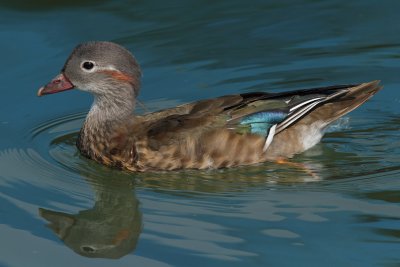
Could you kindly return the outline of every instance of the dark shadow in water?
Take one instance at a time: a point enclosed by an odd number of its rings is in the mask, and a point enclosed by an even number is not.
[[[77,0],[60,0],[58,1],[46,0],[30,1],[24,0],[16,0],[12,1],[0,1],[0,6],[8,8],[17,10],[30,11],[38,11],[51,10],[55,9],[58,10],[61,8],[81,7],[97,5],[108,1],[104,0],[83,0],[85,1]]]
[[[87,178],[93,186],[95,193],[95,204],[93,208],[80,211],[76,214],[72,214],[40,208],[39,215],[49,222],[47,226],[70,248],[77,253],[85,257],[102,258],[109,258],[116,259],[126,255],[135,249],[141,231],[142,217],[139,207],[139,203],[135,195],[131,181],[110,177],[102,176],[95,179]]]
[[[368,192],[363,194],[366,198],[375,200],[379,200],[391,203],[400,203],[400,190],[388,191],[390,190],[386,190],[384,191],[372,192]]]

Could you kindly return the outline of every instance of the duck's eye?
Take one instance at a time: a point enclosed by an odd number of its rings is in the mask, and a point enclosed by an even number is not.
[[[86,70],[90,70],[93,69],[94,65],[94,63],[89,61],[86,61],[82,63],[82,67]]]

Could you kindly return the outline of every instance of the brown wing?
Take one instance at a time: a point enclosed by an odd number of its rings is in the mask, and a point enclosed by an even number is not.
[[[252,138],[246,138],[246,136],[230,130],[226,127],[228,118],[230,117],[229,113],[237,107],[241,107],[247,103],[267,94],[248,94],[246,95],[236,95],[226,96],[210,100],[205,100],[181,106],[176,109],[170,109],[147,115],[141,118],[142,122],[137,125],[136,130],[140,129],[140,133],[136,132],[136,137],[135,148],[137,151],[138,157],[133,170],[168,170],[184,168],[193,168],[226,167],[240,164],[243,162],[235,160],[237,151],[244,152],[239,148],[248,142],[258,147],[262,147],[263,136],[252,137],[260,142],[252,142]],[[228,159],[225,155],[230,155]]]
[[[169,145],[173,143],[178,143],[183,139],[188,137],[195,138],[212,129],[222,128],[226,128],[228,120],[233,116],[237,117],[244,113],[254,113],[254,107],[248,108],[243,108],[248,104],[260,99],[268,97],[271,94],[263,93],[249,93],[251,94],[231,95],[225,96],[214,99],[204,100],[178,107],[174,109],[168,109],[160,112],[149,114],[143,119],[148,122],[145,131],[147,138],[151,140],[151,144],[157,147],[164,145]]]

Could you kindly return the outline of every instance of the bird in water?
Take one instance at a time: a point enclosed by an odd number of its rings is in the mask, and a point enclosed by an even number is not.
[[[108,166],[137,172],[188,169],[224,168],[287,159],[312,147],[320,141],[327,126],[339,118],[361,105],[382,88],[377,81],[358,84],[333,86],[276,93],[258,92],[222,96],[217,98],[202,100],[143,115],[133,115],[134,108],[141,84],[141,69],[134,56],[124,47],[112,42],[97,41],[84,43],[77,46],[68,58],[60,74],[37,92],[39,96],[56,93],[75,88],[91,93],[94,97],[94,101],[80,131],[76,145],[83,156]]]

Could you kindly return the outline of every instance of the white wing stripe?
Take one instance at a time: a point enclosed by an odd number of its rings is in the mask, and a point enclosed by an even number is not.
[[[275,134],[275,130],[277,125],[276,124],[274,125],[269,129],[268,136],[267,136],[265,144],[263,148],[263,152],[265,152],[268,148],[272,142],[273,140],[273,138]]]
[[[297,109],[311,102],[316,101],[322,99],[324,99],[324,97],[317,97],[319,98],[314,98],[307,101],[301,103],[291,108],[290,107],[290,112],[292,112],[292,111]]]
[[[295,121],[306,113],[313,108],[318,104],[322,102],[324,100],[319,100],[321,101],[317,101],[307,106],[306,106],[299,110],[292,114],[294,115],[290,116],[289,114],[289,117],[279,125],[279,129],[283,129],[287,127],[291,124],[295,122]]]

